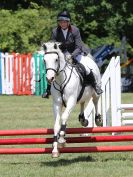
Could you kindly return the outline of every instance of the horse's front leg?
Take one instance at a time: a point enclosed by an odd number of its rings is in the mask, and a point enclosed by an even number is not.
[[[57,157],[59,156],[58,144],[58,140],[60,129],[60,117],[62,105],[63,104],[59,102],[58,104],[56,103],[53,104],[53,109],[55,121],[54,128],[54,140],[53,144],[52,157],[56,158]]]
[[[64,146],[66,142],[65,137],[66,128],[68,117],[69,119],[69,116],[76,104],[76,100],[72,97],[73,98],[70,98],[67,102],[66,108],[61,117],[61,127],[58,142],[62,148]]]

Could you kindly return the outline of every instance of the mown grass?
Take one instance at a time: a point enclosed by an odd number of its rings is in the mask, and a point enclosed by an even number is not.
[[[126,152],[120,153],[91,153],[69,154],[63,154],[57,159],[52,159],[50,154],[38,155],[0,155],[0,177],[133,177],[133,152]],[[0,129],[18,129],[41,128],[52,128],[53,126],[52,99],[42,99],[41,97],[33,96],[1,96],[0,107]],[[68,126],[71,127],[79,127],[80,125],[78,121],[77,116],[79,112],[79,107],[77,106],[73,112],[69,121]],[[133,98],[133,94],[122,94],[122,103],[132,103]],[[45,145],[35,145],[32,147],[45,147]],[[127,143],[132,145],[132,142]],[[93,146],[97,144],[94,143]]]

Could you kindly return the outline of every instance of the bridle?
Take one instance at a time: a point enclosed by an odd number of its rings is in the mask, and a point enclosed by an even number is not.
[[[54,51],[49,51],[51,52],[45,52],[45,56],[47,54],[56,54],[58,56],[58,60],[56,61],[58,61],[58,65],[57,69],[52,68],[48,68],[47,67],[46,72],[49,70],[53,70],[56,74],[58,74],[60,67],[60,61],[58,52]]]
[[[52,68],[48,68],[47,67],[46,72],[49,70],[53,70],[56,74],[57,75],[59,75],[59,73],[64,72],[65,74],[65,78],[62,84],[60,85],[55,81],[54,81],[60,88],[60,90],[56,88],[54,84],[53,84],[56,90],[60,91],[60,93],[62,89],[62,92],[69,81],[70,80],[73,69],[73,67],[69,70],[71,70],[70,77],[69,75],[68,80],[66,83],[67,77],[66,73],[64,69],[67,65],[67,61],[63,69],[61,71],[60,68],[60,60],[58,52],[54,51],[49,51],[51,52],[45,52],[45,56],[47,54],[57,54],[58,56],[58,65],[57,69]]]

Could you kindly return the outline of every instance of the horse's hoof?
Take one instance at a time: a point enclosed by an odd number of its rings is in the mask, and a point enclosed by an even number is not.
[[[85,120],[81,122],[81,125],[85,127],[87,127],[89,125],[89,121],[87,119],[83,119]]]
[[[84,112],[83,114],[79,114],[79,122],[80,122],[82,126],[87,127],[89,124],[89,122],[86,118],[85,120]]]
[[[65,147],[66,141],[65,139],[60,137],[58,140],[58,147],[61,148]]]
[[[66,142],[62,143],[58,143],[58,148],[62,148],[66,146]]]
[[[98,120],[95,121],[96,126],[101,127],[103,126],[103,123]]]
[[[64,137],[60,137],[58,140],[58,143],[61,144],[65,144],[66,143],[66,139],[65,141]]]
[[[102,128],[103,124],[103,121],[100,114],[96,116],[95,117],[95,123],[97,126],[101,126]]]
[[[59,152],[52,152],[52,158],[57,158],[61,155],[60,154]]]

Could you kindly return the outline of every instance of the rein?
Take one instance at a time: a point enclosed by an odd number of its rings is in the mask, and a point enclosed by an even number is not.
[[[63,92],[70,79],[73,71],[73,69],[74,67],[72,65],[71,72],[69,76],[68,80],[67,80],[67,76],[64,70],[63,70],[61,72],[64,71],[65,74],[66,76],[65,80],[63,82],[60,86],[56,81],[53,82],[53,85],[56,90],[59,91],[61,94],[63,104],[66,107],[66,104],[65,101],[63,100]],[[60,89],[56,88],[55,84],[54,83],[56,83],[60,87]],[[65,83],[66,80],[68,81]],[[62,87],[63,84],[65,85]],[[65,84],[64,83],[65,83]]]

